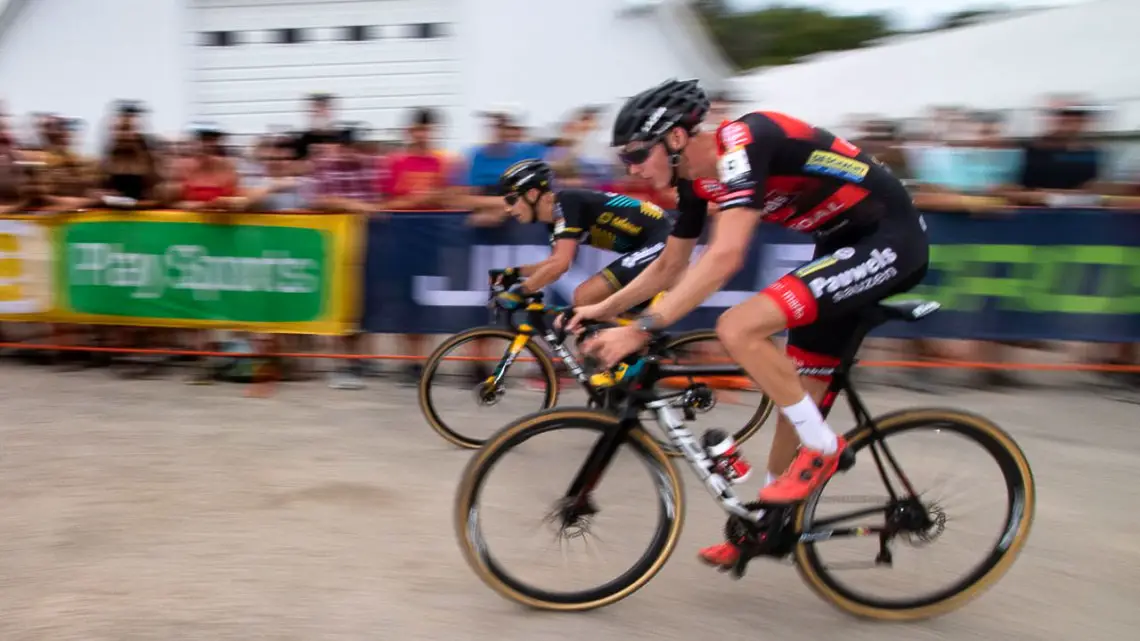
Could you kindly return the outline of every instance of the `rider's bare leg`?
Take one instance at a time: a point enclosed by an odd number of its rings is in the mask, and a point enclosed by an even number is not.
[[[601,272],[592,276],[580,284],[575,290],[573,294],[573,305],[578,307],[595,304],[604,300],[614,293],[617,289],[614,284]]]

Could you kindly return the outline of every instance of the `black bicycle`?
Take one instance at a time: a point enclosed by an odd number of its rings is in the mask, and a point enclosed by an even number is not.
[[[506,312],[492,303],[494,296],[504,288],[502,283],[496,284],[493,270],[488,304],[493,314],[493,324],[473,328],[449,337],[426,360],[418,386],[419,406],[429,425],[445,440],[460,447],[475,449],[484,445],[487,440],[469,432],[478,424],[468,408],[451,421],[443,419],[440,406],[457,405],[462,398],[473,399],[477,408],[489,408],[503,404],[510,393],[521,402],[508,408],[516,416],[556,406],[560,394],[560,379],[552,354],[556,356],[586,393],[586,405],[591,408],[609,409],[613,407],[613,377],[611,372],[594,372],[568,348],[567,332],[554,328],[553,317],[571,310],[544,305],[541,291],[529,296],[525,307],[517,313],[525,315],[525,322],[516,322],[515,314]],[[707,413],[734,392],[716,388],[727,383],[747,382],[746,374],[726,357],[714,330],[696,330],[678,335],[663,345],[659,357],[678,364],[719,360],[728,364],[732,370],[718,378],[683,376],[684,381],[670,380],[668,385],[679,390],[664,398],[683,409],[688,419],[693,420],[697,413]],[[455,394],[457,386],[443,384],[449,375],[463,369],[463,364],[483,360],[480,356],[462,355],[466,351],[493,353],[497,350],[485,346],[492,341],[507,342],[488,377],[468,383],[470,390]],[[743,390],[738,395],[748,395],[748,403],[757,406],[751,417],[733,436],[742,443],[757,432],[773,410],[773,403],[762,393]],[[530,391],[509,383],[507,375],[516,364],[531,365]],[[673,457],[681,454],[671,443],[661,442],[662,447]]]
[[[790,507],[742,502],[654,383],[669,375],[719,375],[732,369],[724,366],[672,366],[661,363],[659,355],[668,337],[654,339],[646,356],[626,361],[625,374],[614,388],[622,392],[617,413],[586,408],[545,409],[503,427],[472,459],[464,471],[455,503],[455,527],[465,557],[480,579],[506,598],[535,608],[578,612],[623,600],[643,586],[660,570],[679,542],[685,506],[681,478],[658,441],[649,436],[637,416],[645,408],[655,413],[657,423],[729,517],[724,530],[743,552],[731,573],[739,579],[750,560],[758,556],[792,558],[802,577],[819,596],[852,615],[883,620],[910,620],[940,615],[962,605],[1005,574],[1026,542],[1035,510],[1035,482],[1028,461],[1009,434],[979,415],[953,409],[906,409],[873,418],[850,384],[856,350],[869,330],[889,320],[916,321],[936,310],[938,303],[902,302],[879,305],[865,314],[858,336],[837,368],[821,408],[826,416],[844,391],[858,426],[846,433],[849,446],[841,458],[840,471],[804,502]],[[560,591],[534,587],[534,581],[553,574],[553,566],[524,580],[505,566],[520,554],[522,520],[509,528],[508,547],[492,554],[484,525],[492,503],[483,504],[491,472],[521,446],[530,462],[542,455],[530,442],[540,436],[562,436],[549,459],[541,459],[542,474],[532,475],[521,486],[515,481],[507,484],[505,503],[512,519],[525,495],[537,493],[534,486],[550,478],[556,487],[546,495],[544,516],[535,531],[550,539],[549,528],[564,555],[580,540],[588,549],[602,541],[637,552],[636,529],[623,521],[619,534],[595,538],[597,519],[615,507],[655,507],[648,547],[633,563],[619,565],[607,558],[605,570],[620,568],[616,578]],[[973,466],[985,461],[994,464],[995,481],[986,496],[1001,503],[994,533],[950,549],[955,555],[979,553],[982,558],[949,584],[923,593],[904,580],[878,581],[897,591],[897,596],[873,596],[856,590],[844,578],[843,572],[892,567],[900,542],[916,549],[933,548],[950,524],[960,517],[943,499],[918,491],[898,459],[933,453],[936,459],[968,471],[975,488],[984,469]],[[862,490],[875,485],[882,494],[824,499],[825,489],[857,479],[857,456],[868,456],[877,474],[867,474]],[[843,564],[824,563],[823,550],[842,541],[869,548],[858,555],[864,561]],[[981,453],[957,454],[953,442],[941,441],[934,447],[909,447],[903,436],[961,440]],[[628,492],[632,471],[649,469],[651,491]],[[567,489],[554,469],[563,460],[571,466],[566,475],[576,474]],[[619,496],[604,503],[599,494],[604,476]],[[578,451],[567,442],[573,433],[585,433],[585,442]],[[572,452],[589,452],[575,474]],[[834,503],[846,511],[822,515],[821,507]],[[644,465],[619,465],[618,454],[636,460]],[[921,474],[934,466],[909,466]],[[960,530],[973,537],[966,519]],[[849,504],[866,502],[871,506],[852,509]],[[551,509],[549,495],[557,496]]]

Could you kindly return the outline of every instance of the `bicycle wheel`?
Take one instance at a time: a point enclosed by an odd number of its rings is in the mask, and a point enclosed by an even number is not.
[[[662,387],[686,387],[697,383],[706,385],[711,402],[703,409],[697,409],[698,415],[710,411],[714,406],[734,405],[741,408],[748,408],[755,404],[756,408],[734,434],[734,439],[739,445],[757,433],[773,411],[774,404],[769,397],[758,389],[746,375],[735,377],[672,377],[657,384]],[[667,355],[660,360],[667,364],[713,364],[731,361],[714,330],[695,330],[678,335],[666,345]],[[681,456],[681,452],[671,443],[658,438],[658,442],[668,455],[675,457]],[[730,419],[726,413],[721,413],[731,424],[739,424],[739,413]]]
[[[639,426],[630,431],[605,472],[606,481],[590,491],[588,509],[584,515],[566,517],[566,490],[596,441],[619,427],[619,418],[603,411],[580,408],[557,408],[526,416],[503,428],[472,458],[463,473],[454,508],[456,534],[466,560],[482,581],[502,596],[525,606],[546,610],[581,611],[609,605],[624,598],[641,588],[659,571],[673,551],[681,533],[683,518],[683,487],[678,473],[658,444]],[[639,554],[637,529],[618,524],[615,535],[596,538],[608,545],[611,540],[638,556],[628,565],[614,563],[610,554],[605,555],[605,572],[617,575],[613,579],[590,583],[585,587],[557,590],[536,587],[531,580],[519,578],[520,572],[508,571],[505,566],[518,557],[527,528],[514,525],[506,537],[505,554],[491,555],[486,534],[497,530],[486,526],[488,512],[493,512],[495,491],[487,488],[492,470],[499,469],[507,455],[526,443],[527,451],[514,459],[532,467],[533,473],[520,482],[508,482],[502,502],[513,515],[528,495],[541,493],[544,516],[537,525],[556,524],[559,528],[554,537],[562,553],[562,566],[567,566],[564,547],[583,537],[587,547],[601,516],[610,517],[617,507],[656,507],[652,527],[647,528],[648,546]],[[646,467],[651,481],[642,493],[629,493],[629,471],[643,466],[626,464],[627,453]],[[565,444],[575,433],[586,438],[581,459],[567,454],[578,450]],[[540,435],[553,442],[544,452],[531,441]],[[536,483],[547,480],[553,483],[552,492],[535,491]],[[548,580],[552,570],[539,568],[532,573]],[[603,488],[617,492],[617,499],[598,493]],[[557,470],[560,461],[567,468],[564,475]],[[547,558],[529,565],[530,569],[544,564]],[[542,540],[550,539],[549,532],[542,532]],[[514,478],[505,472],[499,477]]]
[[[534,399],[523,399],[518,406],[512,405],[508,408],[514,416],[552,407],[557,403],[559,391],[557,375],[552,359],[533,339],[501,327],[486,326],[466,330],[447,339],[427,358],[418,386],[418,398],[420,409],[428,423],[442,438],[459,447],[474,449],[482,446],[487,440],[471,433],[464,434],[457,430],[458,420],[447,421],[440,415],[439,406],[472,401],[479,407],[487,408],[500,404],[508,393],[508,386],[503,383],[495,387],[484,381],[472,384],[468,390],[461,387],[450,394],[443,394],[443,385],[436,379],[442,379],[441,368],[451,354],[467,344],[491,340],[506,341],[512,345],[502,353],[499,364],[503,369],[502,377],[521,360],[537,364],[537,377],[544,387]],[[463,416],[464,429],[470,429],[477,422],[468,410]],[[522,340],[526,341],[512,359],[509,355]],[[497,420],[492,423],[496,426],[502,425],[503,420]]]
[[[1035,484],[1027,458],[1009,435],[987,419],[970,413],[945,409],[907,409],[875,419],[876,430],[862,425],[846,435],[853,451],[871,449],[862,466],[870,467],[871,483],[885,484],[893,476],[898,493],[882,507],[849,513],[850,517],[878,515],[886,524],[878,527],[844,528],[856,538],[830,536],[836,530],[822,530],[846,518],[817,516],[824,489],[862,467],[859,462],[847,472],[838,474],[796,510],[794,531],[803,533],[793,553],[800,575],[819,596],[846,612],[862,618],[901,621],[921,619],[946,614],[979,595],[1007,572],[1026,542],[1033,518],[1035,503]],[[879,547],[874,567],[894,566],[893,556],[908,549],[893,550],[886,545],[900,540],[926,556],[947,531],[947,523],[953,523],[957,533],[973,539],[965,545],[943,549],[958,555],[979,553],[981,558],[952,583],[923,594],[896,577],[880,585],[900,594],[889,598],[857,592],[840,577],[840,570],[872,568],[829,566],[821,560],[821,547],[841,540],[866,542]],[[910,466],[917,469],[908,471],[902,458],[914,458],[923,453],[931,453],[947,465],[969,477],[971,488],[980,485],[978,478],[988,469],[1005,484],[1003,493],[991,485],[985,487],[987,499],[1002,501],[993,533],[979,535],[971,520],[910,480],[909,471],[922,472],[932,466]],[[907,449],[906,443],[899,443],[901,435],[939,438],[939,446]],[[953,442],[972,445],[989,457],[962,455],[952,451]],[[897,441],[888,448],[882,445],[889,440]],[[916,582],[929,574],[919,572]],[[883,462],[877,470],[872,463]]]

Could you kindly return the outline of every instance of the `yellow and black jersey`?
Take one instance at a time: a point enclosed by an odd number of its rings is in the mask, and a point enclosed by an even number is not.
[[[574,239],[583,244],[624,254],[644,248],[664,239],[672,229],[672,217],[664,210],[652,203],[614,193],[579,189],[567,189],[555,193],[554,221],[551,227],[551,243],[561,239]]]

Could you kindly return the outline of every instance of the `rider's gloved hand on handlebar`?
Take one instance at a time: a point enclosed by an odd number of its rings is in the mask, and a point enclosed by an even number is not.
[[[523,306],[526,300],[525,296],[522,292],[522,283],[516,283],[506,290],[496,295],[495,300],[497,305],[505,310],[512,311],[516,310]]]

